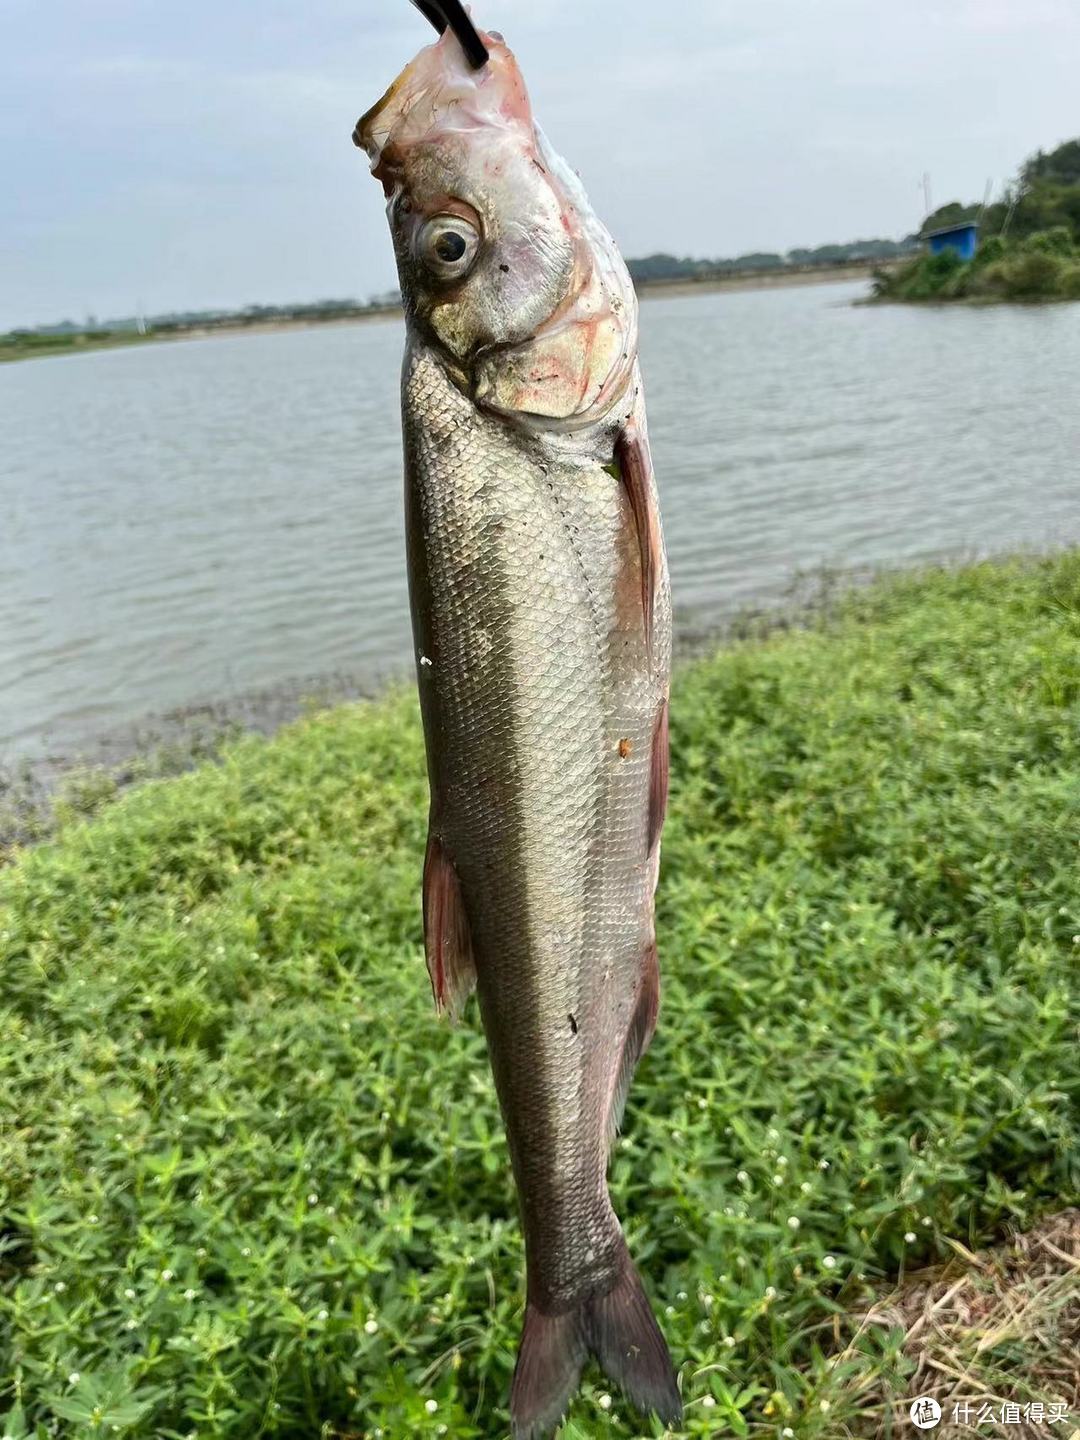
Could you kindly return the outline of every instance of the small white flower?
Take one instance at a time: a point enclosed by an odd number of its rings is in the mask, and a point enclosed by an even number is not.
[[[927,1228],[931,1227],[932,1223],[931,1217],[922,1217],[924,1218],[920,1222],[922,1226]]]
[[[781,1432],[782,1440],[793,1440],[794,1432],[791,1427],[784,1427]]]
[[[665,1307],[665,1314],[669,1317],[673,1317],[676,1313],[675,1307],[669,1304],[669,1305]]]
[[[137,1328],[137,1322],[133,1317],[125,1322],[125,1328],[130,1331]]]
[[[698,1108],[703,1111],[708,1109],[708,1100],[702,1097],[697,1100]]]
[[[911,1244],[915,1242],[917,1238],[916,1234],[911,1231],[907,1231],[904,1236],[905,1243]]]
[[[680,1301],[685,1301],[688,1299],[688,1295],[686,1291],[682,1291],[677,1292],[677,1299]]]
[[[160,1277],[163,1282],[168,1282],[172,1280],[174,1273],[171,1269],[166,1268],[161,1271],[161,1275]]]
[[[601,1409],[606,1411],[611,1409],[612,1399],[611,1395],[607,1393],[603,1393],[598,1398],[598,1403]]]
[[[74,1371],[69,1374],[68,1379],[69,1385],[74,1386],[78,1384],[81,1377],[79,1371]]]
[[[124,1290],[124,1296],[126,1299],[131,1300],[135,1298],[136,1293],[134,1289],[129,1287]]]
[[[63,1293],[66,1289],[66,1283],[62,1281],[57,1281],[54,1286],[55,1293]]]
[[[325,1206],[325,1213],[330,1216],[333,1216],[336,1212],[336,1207],[332,1205]]]
[[[784,1176],[778,1173],[773,1175],[772,1181],[775,1186],[781,1186],[784,1182]]]
[[[819,1407],[822,1413],[828,1413],[831,1408],[831,1403],[827,1400],[822,1400]]]
[[[329,1317],[329,1312],[325,1309],[321,1309],[318,1313],[317,1317],[319,1321],[326,1321]]]
[[[822,1263],[825,1268],[830,1269],[835,1268],[837,1262],[835,1257],[830,1254],[826,1254],[823,1258]]]
[[[810,1182],[805,1181],[800,1184],[800,1191],[804,1194],[809,1194],[812,1189]]]
[[[365,1332],[370,1335],[373,1335],[378,1332],[379,1326],[378,1321],[373,1318],[369,1318],[365,1323],[364,1328]]]
[[[776,1298],[777,1293],[776,1288],[770,1285],[771,1286],[766,1287],[764,1294],[766,1300],[771,1300]]]
[[[201,1247],[197,1249],[196,1254],[197,1258],[205,1258],[207,1254],[205,1247]]]
[[[736,1339],[732,1336],[729,1335],[724,1337],[723,1344],[726,1348],[734,1348],[736,1344]]]
[[[767,1137],[769,1140],[774,1142],[780,1139],[779,1131],[774,1128],[768,1128]]]
[[[95,1224],[99,1223],[99,1218],[97,1214],[90,1214],[87,1218],[89,1224]]]
[[[742,1184],[748,1183],[750,1178],[748,1174],[744,1169],[737,1172],[736,1180]]]
[[[710,1409],[716,1406],[716,1400],[712,1395],[707,1394],[702,1397],[702,1407]]]
[[[702,1303],[705,1309],[710,1309],[715,1301],[715,1297],[711,1294],[706,1294],[702,1296]]]
[[[799,1217],[795,1216],[790,1216],[787,1221],[787,1224],[790,1229],[794,1231],[799,1229],[801,1224]]]
[[[428,1414],[435,1414],[438,1409],[438,1403],[433,1397],[425,1402],[425,1409]]]
[[[189,1288],[184,1291],[184,1298],[189,1301],[191,1301],[197,1298],[197,1292],[194,1288]]]
[[[317,1205],[318,1201],[318,1197],[317,1193],[311,1192],[307,1197],[308,1204],[311,1206]]]
[[[246,1246],[241,1248],[241,1255],[246,1258],[251,1256],[251,1248]]]
[[[782,1169],[788,1165],[788,1159],[783,1155],[779,1155],[776,1162],[778,1167]]]
[[[723,1213],[728,1217],[733,1217],[735,1213],[734,1209],[730,1206],[726,1206]]]
[[[818,1163],[818,1168],[824,1171],[828,1169],[831,1163],[826,1159],[821,1159]]]

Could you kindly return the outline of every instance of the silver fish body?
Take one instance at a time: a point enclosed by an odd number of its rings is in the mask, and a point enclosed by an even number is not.
[[[361,123],[360,132],[387,184],[409,326],[402,387],[409,580],[432,799],[424,883],[425,939],[436,1001],[455,1011],[475,984],[518,1189],[526,1246],[528,1305],[511,1402],[516,1437],[545,1436],[564,1413],[590,1352],[641,1408],[675,1420],[680,1405],[670,1359],[629,1256],[606,1189],[607,1158],[634,1065],[652,1037],[659,995],[652,913],[666,785],[671,608],[636,354],[636,302],[613,244],[592,215],[579,184],[534,133],[533,161],[553,187],[574,247],[568,276],[556,237],[507,216],[507,195],[496,221],[482,213],[492,162],[470,165],[475,135],[453,128],[448,163],[444,109],[462,123],[446,92],[469,81],[445,36]],[[473,317],[455,285],[430,285],[417,265],[416,248],[441,239],[447,256],[471,243],[475,215],[478,251],[495,275],[498,255],[522,256],[523,236],[538,250],[541,279],[552,276],[554,325],[514,326],[493,342],[490,298]],[[431,113],[409,146],[396,139],[420,103]],[[549,201],[517,186],[510,198],[542,212]],[[512,57],[503,76],[519,108]]]

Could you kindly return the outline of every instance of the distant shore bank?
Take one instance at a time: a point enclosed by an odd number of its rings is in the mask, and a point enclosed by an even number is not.
[[[130,331],[42,337],[16,343],[0,337],[0,363],[85,353],[101,350],[229,336],[278,333],[289,331],[378,322],[400,318],[402,312],[399,305],[383,305],[324,317],[300,316],[193,326],[177,329],[150,331],[143,335]],[[650,280],[637,285],[640,300],[729,291],[747,291],[831,284],[870,279],[874,271],[896,262],[863,261],[838,264],[741,271],[714,274],[693,279]]]

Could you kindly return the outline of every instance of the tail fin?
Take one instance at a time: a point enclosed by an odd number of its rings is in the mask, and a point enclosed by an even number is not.
[[[591,1353],[609,1379],[617,1383],[641,1414],[655,1413],[666,1425],[677,1425],[683,1410],[671,1358],[629,1253],[624,1248],[622,1269],[614,1286],[604,1294],[591,1296],[575,1309],[559,1315],[546,1315],[529,1302],[510,1397],[513,1440],[547,1440],[564,1415],[577,1389],[585,1361]]]
[[[559,1315],[546,1315],[527,1302],[523,1332],[512,1384],[510,1401],[513,1440],[541,1440],[550,1435],[563,1417],[578,1386],[588,1352],[583,1309],[575,1309]]]

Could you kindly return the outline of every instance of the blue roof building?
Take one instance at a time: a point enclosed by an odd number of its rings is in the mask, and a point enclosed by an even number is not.
[[[976,254],[978,226],[977,221],[963,221],[931,231],[924,237],[928,242],[930,253],[936,255],[948,250],[955,251],[963,261],[970,261]]]

